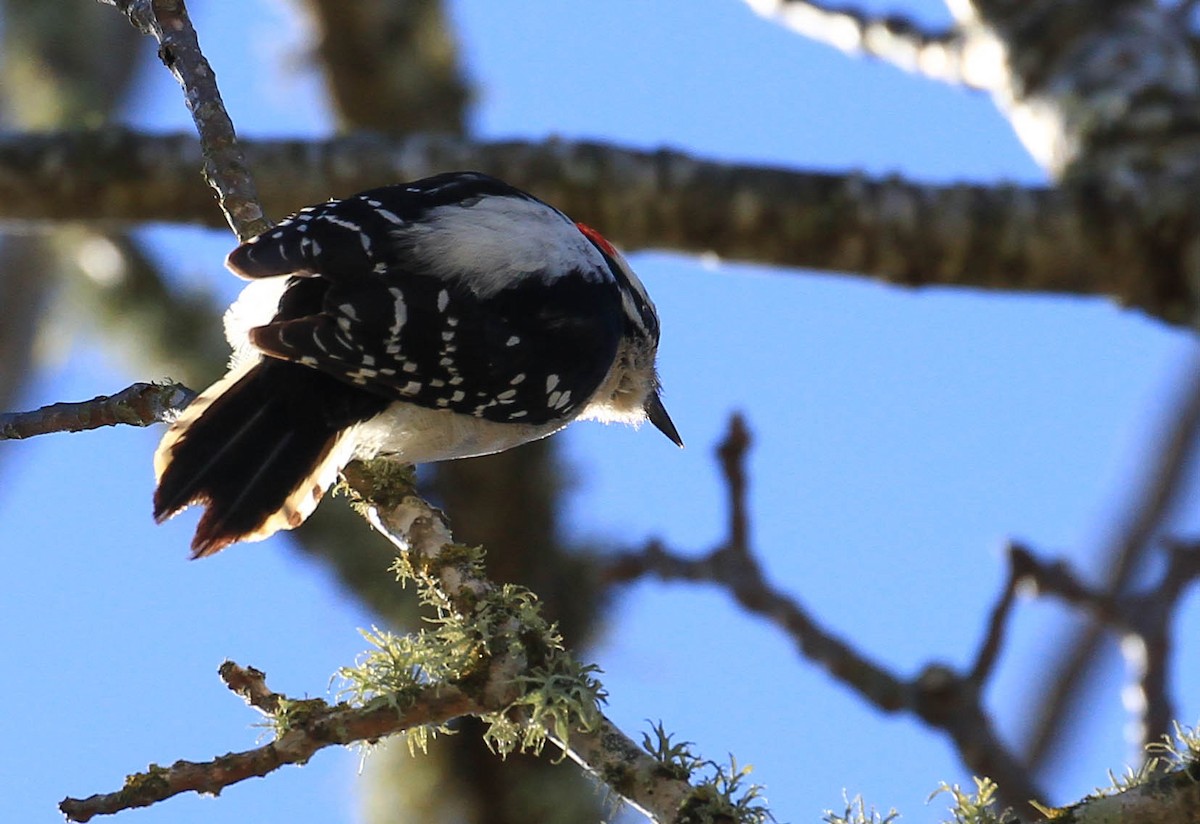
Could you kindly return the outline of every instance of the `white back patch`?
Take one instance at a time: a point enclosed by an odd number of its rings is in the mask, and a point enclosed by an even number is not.
[[[429,210],[422,221],[408,225],[394,233],[394,239],[401,248],[406,248],[418,266],[435,274],[460,281],[480,297],[488,297],[510,284],[521,275],[539,274],[548,279],[585,266],[584,276],[600,280],[612,277],[602,256],[565,215],[542,203],[517,197],[485,196],[470,206],[451,204]]]

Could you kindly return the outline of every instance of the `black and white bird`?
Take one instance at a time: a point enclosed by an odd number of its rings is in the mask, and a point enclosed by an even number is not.
[[[154,516],[160,523],[193,503],[207,506],[192,543],[194,557],[210,555],[235,542],[260,540],[305,521],[348,460],[386,454],[414,464],[493,453],[550,435],[578,418],[637,425],[647,419],[680,447],[682,442],[660,399],[656,360],[660,332],[657,312],[642,284],[616,249],[595,231],[526,193],[481,173],[458,172],[376,189],[303,209],[230,253],[225,265],[250,283],[225,316],[226,335],[234,349],[228,374],[197,397],[171,425],[155,453]]]

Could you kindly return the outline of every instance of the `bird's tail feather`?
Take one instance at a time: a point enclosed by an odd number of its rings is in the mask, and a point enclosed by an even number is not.
[[[193,503],[206,506],[192,543],[193,557],[208,556],[235,542],[261,540],[281,530],[297,527],[309,516],[354,450],[349,428],[386,407],[385,401],[365,396],[310,368],[269,359],[235,370],[197,397],[170,427],[156,451],[154,464],[158,484],[154,497],[154,517],[160,523]]]

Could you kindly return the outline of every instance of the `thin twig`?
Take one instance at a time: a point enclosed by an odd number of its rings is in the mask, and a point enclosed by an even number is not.
[[[1016,600],[1016,596],[1025,574],[1024,565],[1028,553],[1014,544],[1009,545],[1009,577],[1001,596],[991,610],[987,630],[977,653],[975,661],[966,679],[981,689],[991,676],[1002,649],[1010,615]]]
[[[1167,548],[1167,564],[1158,583],[1137,593],[1115,596],[1107,590],[1089,586],[1063,562],[1041,562],[1023,547],[1013,546],[1014,572],[1035,586],[1040,594],[1055,596],[1075,607],[1086,611],[1095,618],[1097,631],[1120,634],[1122,652],[1133,675],[1140,700],[1134,703],[1140,707],[1138,720],[1143,741],[1157,740],[1150,731],[1169,729],[1175,718],[1173,701],[1169,691],[1169,674],[1172,646],[1172,627],[1179,601],[1192,583],[1200,577],[1200,549],[1192,545],[1172,541]]]
[[[1186,468],[1192,465],[1200,445],[1200,358],[1193,353],[1181,371],[1182,383],[1171,408],[1171,415],[1156,443],[1142,482],[1135,485],[1126,505],[1127,516],[1113,543],[1105,549],[1096,565],[1107,570],[1104,591],[1112,598],[1122,594],[1150,551],[1151,541],[1183,491],[1182,481]],[[1043,698],[1030,714],[1029,740],[1025,747],[1027,760],[1036,767],[1044,761],[1055,742],[1060,740],[1063,726],[1075,715],[1070,711],[1083,692],[1079,688],[1080,681],[1088,677],[1095,665],[1103,634],[1103,626],[1093,621],[1064,641],[1058,666],[1046,665],[1054,672],[1051,685],[1038,693]],[[1157,740],[1170,729],[1153,729],[1147,726],[1142,744]]]
[[[729,431],[717,449],[717,453],[728,492],[729,534],[727,550],[740,556],[744,562],[753,562],[750,546],[749,519],[747,509],[747,478],[745,463],[751,444],[750,432],[742,415],[736,413],[730,418]]]
[[[122,424],[145,426],[169,420],[195,397],[195,393],[183,385],[175,383],[161,384],[135,383],[115,395],[99,396],[88,401],[69,403],[58,403],[27,412],[0,414],[0,440],[25,438],[57,432],[75,432]]]
[[[230,660],[226,660],[219,668],[218,672],[221,679],[230,690],[242,697],[248,705],[267,715],[274,715],[279,711],[281,704],[287,698],[270,690],[265,683],[266,673],[253,667],[243,667]]]
[[[1018,581],[1014,573],[1004,591],[971,673],[965,677],[946,665],[930,664],[914,679],[904,680],[825,628],[795,599],[782,592],[765,579],[750,547],[741,552],[730,552],[739,518],[732,515],[733,509],[745,514],[745,460],[749,437],[741,417],[734,416],[718,454],[727,483],[731,535],[705,556],[693,558],[671,552],[656,541],[639,552],[625,553],[612,558],[605,571],[609,582],[629,581],[650,575],[665,581],[709,582],[727,590],[746,610],[771,622],[792,639],[804,657],[826,669],[831,676],[885,713],[908,711],[949,736],[967,767],[976,774],[988,776],[997,782],[1003,805],[1028,811],[1027,801],[1046,798],[1030,775],[1002,741],[982,703],[983,679],[990,673]],[[727,465],[736,459],[738,467]]]
[[[203,54],[183,0],[98,0],[122,10],[140,31],[155,38],[159,43],[159,58],[180,84],[201,141],[204,160],[204,176],[216,194],[225,219],[241,241],[268,229],[270,223],[264,218],[254,181],[237,140],[233,124],[223,104],[212,68]]]

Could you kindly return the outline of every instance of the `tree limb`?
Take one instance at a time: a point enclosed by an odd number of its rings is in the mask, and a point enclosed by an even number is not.
[[[1141,743],[1147,747],[1168,733],[1175,719],[1174,704],[1167,689],[1173,623],[1180,599],[1200,574],[1200,546],[1173,541],[1168,547],[1166,566],[1157,584],[1132,593],[1120,593],[1086,584],[1064,563],[1047,563],[1039,560],[1023,545],[1014,542],[1009,549],[1015,582],[1026,581],[1032,583],[1039,594],[1052,595],[1094,616],[1096,628],[1119,634],[1123,653],[1134,677],[1140,700],[1135,702]]]
[[[959,28],[931,31],[900,15],[874,16],[854,6],[836,6],[805,0],[745,0],[762,17],[773,20],[801,35],[851,54],[865,54],[909,71],[946,83],[980,89],[991,89],[996,77],[990,66],[985,71],[972,60],[970,49],[975,43]]]
[[[159,41],[158,57],[180,84],[201,141],[204,176],[214,191],[226,220],[241,241],[270,228],[263,214],[253,179],[238,143],[232,122],[225,109],[216,83],[215,74],[203,54],[183,0],[98,0],[121,10],[136,28]]]
[[[1200,448],[1200,361],[1193,354],[1180,371],[1181,383],[1169,408],[1169,415],[1151,447],[1140,481],[1132,484],[1124,505],[1124,515],[1109,544],[1102,548],[1098,568],[1105,570],[1102,590],[1109,599],[1126,594],[1130,583],[1144,567],[1154,538],[1184,491],[1183,481]],[[1037,768],[1050,756],[1054,745],[1062,740],[1064,727],[1073,715],[1072,710],[1081,693],[1079,683],[1094,676],[1103,634],[1103,625],[1094,621],[1063,639],[1059,653],[1049,656],[1047,686],[1037,689],[1038,698],[1028,715],[1026,759]],[[1144,744],[1169,731],[1164,726],[1145,730]]]
[[[727,490],[731,534],[709,554],[695,559],[671,552],[656,542],[643,550],[614,556],[606,569],[611,582],[626,582],[650,575],[665,581],[707,582],[727,590],[746,611],[761,616],[790,636],[804,657],[827,670],[830,675],[880,710],[889,713],[907,711],[950,736],[963,763],[975,774],[995,780],[1001,804],[1029,813],[1028,802],[1047,798],[1024,767],[1002,741],[982,703],[983,689],[1018,580],[1011,577],[974,666],[966,676],[943,664],[930,664],[913,679],[904,680],[825,628],[800,604],[765,579],[749,546],[739,545],[749,528],[742,522],[746,514],[744,460],[751,440],[741,417],[733,416],[728,434],[718,450]]]
[[[269,713],[278,720],[279,705],[285,706],[287,726],[272,742],[250,750],[223,755],[206,762],[178,761],[167,767],[152,765],[146,772],[129,775],[121,790],[80,799],[67,797],[59,805],[61,812],[72,822],[86,822],[97,815],[112,814],[130,809],[149,806],[185,792],[216,795],[229,786],[249,778],[262,777],[288,764],[303,764],[324,747],[374,740],[425,725],[436,725],[479,709],[467,695],[445,684],[426,687],[403,708],[382,701],[371,707],[352,707],[346,704],[330,705],[320,699],[293,700],[267,690],[263,672],[227,661],[221,666],[221,675],[227,686],[261,710],[269,699],[276,708]]]
[[[907,286],[961,286],[1026,292],[1107,295],[1174,323],[1191,318],[1186,238],[1173,228],[1172,219],[1133,200],[1085,187],[1052,189],[1019,186],[923,185],[896,178],[807,172],[705,161],[674,151],[644,152],[591,143],[476,143],[452,138],[415,137],[399,140],[357,136],[326,141],[248,141],[246,159],[258,170],[267,211],[283,213],[323,198],[454,168],[480,168],[539,194],[576,218],[598,226],[628,249],[664,248],[754,262],[843,272]],[[31,221],[137,222],[147,220],[217,223],[204,187],[188,182],[187,170],[202,159],[198,143],[191,137],[110,131],[0,137],[0,219]]]
[[[361,0],[352,4],[337,0],[305,0],[306,7],[317,28],[317,48],[330,98],[341,130],[369,130],[385,134],[426,133],[460,134],[465,130],[466,106],[471,93],[459,67],[457,48],[450,35],[441,0]]]
[[[56,432],[75,432],[120,424],[144,426],[168,420],[196,396],[188,387],[176,383],[164,384],[136,383],[114,395],[97,397],[89,401],[70,403],[58,403],[29,412],[0,414],[0,440],[15,440]]]
[[[495,644],[500,652],[482,661],[484,677],[474,672],[461,683],[439,681],[402,694],[384,695],[361,706],[330,705],[319,699],[293,700],[267,689],[263,672],[227,662],[220,668],[224,683],[252,706],[273,717],[278,731],[276,740],[264,746],[202,762],[179,761],[167,768],[153,765],[147,772],[131,776],[120,791],[64,800],[59,807],[71,821],[87,821],[93,816],[149,805],[187,791],[212,794],[247,778],[263,776],[287,764],[303,764],[323,747],[378,739],[421,726],[436,726],[462,715],[507,712],[529,687],[536,652],[526,645],[540,630],[510,618],[492,629],[513,640]],[[401,550],[403,558],[421,578],[433,583],[450,608],[472,623],[498,589],[462,554],[439,511],[413,495],[404,483],[397,484],[387,461],[352,465],[346,475],[372,525]],[[595,727],[571,729],[568,738],[558,727],[547,730],[563,752],[622,795],[632,805],[657,822],[681,822],[684,809],[713,802],[704,784],[693,786],[632,741],[609,720],[601,716]]]

